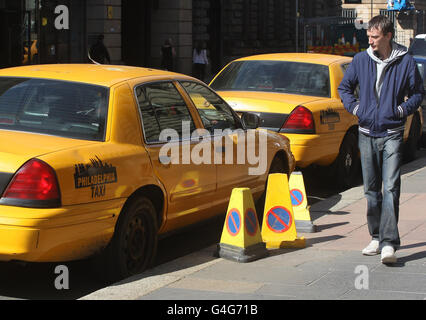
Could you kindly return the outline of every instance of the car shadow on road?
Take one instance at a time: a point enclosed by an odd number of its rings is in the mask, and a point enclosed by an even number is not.
[[[0,262],[0,300],[7,299],[54,300],[72,300],[80,298],[98,290],[114,284],[99,277],[99,273],[89,259],[76,261],[56,263],[30,263],[24,264],[12,262]],[[184,229],[180,232],[159,240],[157,256],[154,265],[147,271],[123,281],[128,282],[158,274],[165,274],[197,266],[216,259],[213,248],[220,241],[225,215],[214,218],[188,229]],[[54,271],[59,264],[67,267],[69,271],[69,289],[59,289],[55,288],[55,283],[60,275]],[[178,259],[192,254],[192,259]]]
[[[0,300],[18,299],[43,300],[73,300],[109,285],[109,283],[100,280],[94,273],[88,260],[81,260],[77,261],[56,263],[30,263],[24,264],[13,262],[0,262]],[[67,266],[69,276],[67,286],[64,281],[62,287],[54,285],[61,282],[61,276],[65,274],[56,270],[56,266]]]
[[[146,278],[164,275],[171,275],[177,272],[185,272],[185,270],[206,264],[219,258],[215,254],[216,247],[220,240],[222,234],[225,218],[224,214],[204,222],[188,228],[181,230],[177,233],[169,235],[161,239],[158,244],[157,256],[151,268],[142,273],[123,280],[113,285],[121,285],[141,280]]]

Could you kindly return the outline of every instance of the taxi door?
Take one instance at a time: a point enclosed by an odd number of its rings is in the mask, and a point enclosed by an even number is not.
[[[202,220],[213,213],[208,199],[216,189],[216,172],[214,166],[192,163],[190,156],[192,149],[200,145],[196,142],[191,140],[191,133],[196,127],[192,114],[173,82],[169,81],[146,83],[135,87],[135,93],[142,120],[143,132],[146,150],[149,154],[156,175],[165,187],[167,194],[167,214],[165,227],[160,231],[163,232]]]
[[[212,150],[217,172],[217,190],[218,196],[223,197],[226,203],[230,196],[233,188],[244,187],[253,188],[259,185],[260,180],[258,175],[249,175],[249,165],[247,159],[247,131],[243,129],[241,123],[236,115],[224,101],[215,93],[210,89],[199,83],[188,81],[180,81],[181,85],[183,86],[195,105],[205,128],[211,135]],[[257,142],[254,147],[258,149]]]

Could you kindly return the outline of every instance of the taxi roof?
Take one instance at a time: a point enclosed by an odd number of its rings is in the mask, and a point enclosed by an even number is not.
[[[307,53],[273,53],[269,54],[263,54],[250,56],[237,59],[234,61],[257,60],[271,60],[284,61],[301,62],[317,64],[325,65],[329,65],[338,61],[351,61],[352,59],[351,57],[347,57],[343,56],[327,54]]]
[[[137,67],[130,66],[114,65],[77,64],[49,64],[47,65],[38,65],[24,66],[0,69],[0,76],[40,78],[78,82],[82,82],[109,87],[126,80],[142,77],[159,76],[185,76],[178,74],[161,70]]]

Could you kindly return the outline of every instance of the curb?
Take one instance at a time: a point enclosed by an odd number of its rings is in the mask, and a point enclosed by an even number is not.
[[[224,259],[214,257],[213,254],[216,244],[212,246],[168,262],[139,274],[121,281],[82,297],[77,300],[134,300],[141,296],[146,295],[153,291],[178,281],[185,277],[201,270],[209,267],[223,260]]]

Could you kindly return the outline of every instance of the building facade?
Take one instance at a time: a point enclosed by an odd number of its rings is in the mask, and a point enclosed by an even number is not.
[[[374,16],[379,14],[386,15],[393,21],[395,30],[395,41],[407,47],[410,45],[410,40],[414,38],[416,34],[426,33],[426,0],[411,0],[410,3],[416,8],[413,10],[409,10],[400,12],[387,10],[388,1],[384,0],[344,0],[342,4],[342,15],[356,18],[359,23],[364,24]]]
[[[98,34],[104,34],[106,43],[114,62],[118,63],[122,62],[121,55],[121,0],[0,0],[0,40],[6,50],[0,50],[0,67],[15,66],[25,64],[54,63],[85,63],[89,61],[87,56],[88,50],[95,40]]]
[[[214,74],[229,61],[238,57],[259,53],[305,51],[308,44],[336,41],[322,26],[328,25],[337,18],[347,15],[353,15],[353,20],[366,22],[373,15],[386,12],[386,1],[342,0],[130,0],[0,0],[0,40],[6,49],[0,51],[0,67],[14,66],[24,64],[55,63],[89,63],[88,52],[99,34],[103,34],[113,64],[123,64],[159,68],[161,64],[161,47],[167,39],[171,39],[176,51],[174,71],[192,74],[192,56],[194,45],[199,41],[204,43],[209,53],[210,71]],[[426,0],[412,1],[417,10],[406,13],[392,13],[391,17],[396,21],[396,38],[406,46],[415,34],[426,32],[424,14],[426,7]]]

